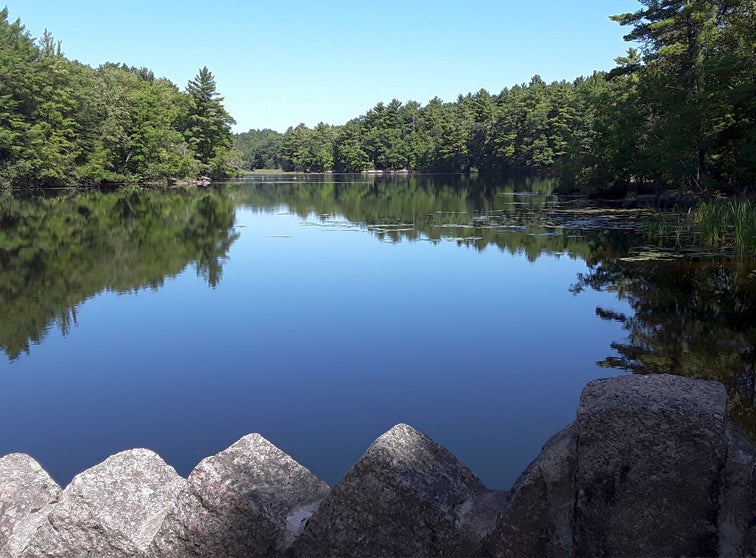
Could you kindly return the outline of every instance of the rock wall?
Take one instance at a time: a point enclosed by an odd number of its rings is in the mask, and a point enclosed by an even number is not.
[[[408,425],[400,424],[378,438],[333,489],[258,434],[248,435],[217,455],[204,459],[185,480],[151,450],[137,449],[119,453],[79,475],[62,491],[30,456],[13,454],[0,458],[0,558],[115,557],[285,556],[290,558],[400,556],[756,556],[756,477],[756,449],[727,419],[727,398],[719,383],[660,375],[619,377],[591,382],[583,391],[575,422],[554,436],[508,492],[491,491],[451,453]]]

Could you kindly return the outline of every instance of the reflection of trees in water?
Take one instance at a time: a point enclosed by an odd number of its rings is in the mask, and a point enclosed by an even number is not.
[[[314,176],[291,176],[280,182],[263,178],[241,185],[238,194],[240,203],[254,208],[274,210],[283,205],[303,219],[317,214],[326,226],[330,217],[339,216],[366,227],[381,240],[396,242],[422,240],[435,242],[453,241],[482,250],[488,247],[495,247],[513,254],[524,254],[532,261],[545,254],[566,254],[588,258],[593,238],[606,233],[605,227],[590,227],[595,221],[594,215],[583,220],[589,231],[566,226],[571,216],[564,211],[565,204],[551,194],[556,184],[554,179],[522,175],[508,177],[441,175],[392,175],[377,177],[362,175],[336,175],[332,177]]]
[[[592,261],[589,274],[580,276],[572,291],[578,292],[586,286],[601,291],[614,291],[621,298],[627,300],[634,311],[634,316],[625,316],[599,307],[596,312],[601,318],[621,322],[628,335],[626,342],[611,344],[616,353],[598,364],[642,374],[653,373],[669,373],[721,381],[726,386],[731,397],[733,417],[756,439],[756,288],[756,279],[752,271],[754,262],[664,260],[634,261],[605,257]]]
[[[0,346],[12,360],[28,350],[30,343],[39,343],[52,324],[56,323],[65,335],[76,321],[76,311],[81,302],[105,290],[122,293],[148,287],[155,289],[193,263],[198,273],[213,287],[220,282],[223,262],[236,236],[232,229],[234,218],[234,204],[223,194],[197,191],[161,192],[126,188],[110,194],[95,192],[65,196],[21,200],[8,197],[0,199],[0,316]]]

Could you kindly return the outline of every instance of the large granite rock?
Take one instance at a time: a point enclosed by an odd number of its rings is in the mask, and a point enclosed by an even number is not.
[[[756,450],[750,440],[728,421],[725,388],[715,382],[660,375],[626,376],[591,382],[582,393],[576,422],[551,438],[508,494],[487,491],[479,479],[445,449],[407,425],[399,425],[377,439],[333,490],[258,434],[246,436],[226,450],[202,461],[185,481],[149,449],[123,452],[77,476],[63,492],[30,456],[12,454],[0,459],[0,558],[121,557],[140,558],[294,556],[300,557],[435,556],[756,556]]]
[[[10,557],[15,549],[7,543],[13,538],[17,546],[28,542],[27,533],[43,522],[52,505],[59,500],[61,492],[60,488],[33,458],[25,454],[15,453],[0,458],[0,557]]]
[[[179,495],[176,506],[166,517],[151,546],[151,554],[156,557],[197,557],[220,556],[228,558],[282,555],[304,527],[304,523],[329,491],[329,487],[309,471],[257,433],[250,434],[216,455],[205,459],[191,472],[185,489]]]
[[[754,513],[756,509],[756,449],[746,435],[736,427],[728,425],[726,438],[727,444],[727,458],[723,472],[723,479],[718,523],[719,541],[718,555],[724,557],[756,556],[756,523]]]
[[[577,486],[575,529],[576,554],[583,556],[710,556],[717,554],[717,520],[722,473],[726,456],[727,397],[722,384],[668,375],[634,375],[590,382],[581,395],[577,419],[578,434],[576,482]]]
[[[502,509],[496,528],[484,542],[485,554],[497,557],[574,557],[573,533],[574,527],[575,484],[577,437],[577,429],[574,424],[555,435],[548,441],[537,458],[518,479],[511,491],[509,501]]]
[[[148,546],[168,511],[173,507],[175,498],[186,482],[156,454],[147,449],[134,449],[117,454],[76,476],[63,492],[58,502],[52,506],[44,521],[37,523],[24,545],[16,544],[15,535],[9,541],[13,557],[65,558],[91,556],[101,558],[144,557]]]
[[[490,556],[737,556],[756,555],[756,522],[756,451],[750,441],[728,421],[726,391],[719,383],[667,375],[641,376],[631,375],[590,382],[582,393],[576,422],[550,440],[541,453],[517,481],[495,529],[483,545]]]
[[[381,556],[472,556],[478,548],[481,537],[493,528],[498,495],[488,493],[480,480],[448,451],[408,425],[400,424],[378,438],[368,449],[361,459],[332,490],[309,521],[304,532],[294,545],[294,554],[303,557],[328,556],[354,557]]]

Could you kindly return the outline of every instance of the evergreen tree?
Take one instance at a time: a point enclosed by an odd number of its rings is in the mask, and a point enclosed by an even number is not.
[[[643,8],[635,12],[612,16],[613,20],[633,28],[625,39],[640,42],[644,64],[627,64],[620,72],[634,71],[639,75],[639,93],[647,119],[645,124],[651,130],[649,151],[655,154],[656,166],[663,180],[669,183],[686,184],[700,189],[706,187],[709,180],[725,173],[732,173],[734,169],[724,160],[727,153],[745,144],[752,148],[753,126],[753,98],[756,61],[754,57],[754,23],[753,0],[641,0]],[[746,120],[735,123],[736,114]]]
[[[202,67],[194,78],[188,82],[186,90],[190,97],[190,107],[184,133],[198,160],[202,166],[202,170],[213,176],[225,176],[227,172],[227,165],[231,152],[232,143],[230,126],[236,122],[225,109],[222,104],[223,98],[216,92],[216,82],[213,75],[207,67]]]

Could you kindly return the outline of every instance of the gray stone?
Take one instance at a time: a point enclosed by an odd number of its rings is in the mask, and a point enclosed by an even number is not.
[[[478,548],[482,535],[473,510],[490,511],[490,506],[475,504],[492,498],[480,480],[447,450],[411,427],[401,423],[378,438],[367,450],[361,459],[333,489],[310,519],[303,534],[294,545],[294,554],[300,556],[471,556]],[[493,527],[493,518],[487,523]]]
[[[167,512],[174,504],[175,498],[186,482],[156,454],[147,449],[135,449],[119,453],[76,476],[63,492],[58,503],[54,504],[45,518],[36,528],[23,548],[17,545],[12,556],[25,557],[63,558],[93,556],[100,558],[133,557],[144,556],[148,546]]]
[[[202,461],[190,474],[187,485],[178,497],[177,505],[166,518],[151,546],[152,555],[158,557],[198,557],[202,556],[245,557],[282,555],[304,527],[304,523],[330,490],[327,485],[285,453],[258,434],[249,434],[224,451]]]
[[[498,557],[574,556],[573,532],[574,524],[575,483],[577,443],[577,429],[575,425],[571,425],[555,435],[547,442],[537,458],[518,479],[512,489],[510,497],[499,518],[498,525],[485,541],[484,547],[488,555]]]
[[[578,434],[576,482],[577,486],[575,528],[576,555],[591,556],[713,556],[718,552],[717,521],[721,480],[726,454],[727,398],[722,384],[667,375],[625,376],[590,382],[582,394],[577,418]]]
[[[756,527],[753,520],[756,500],[756,450],[746,435],[735,426],[727,425],[727,458],[723,474],[724,480],[721,494],[720,509],[718,517],[719,545],[718,555],[722,557],[732,557],[753,556],[756,552]]]
[[[24,543],[26,530],[24,526],[36,524],[43,521],[50,508],[60,497],[61,489],[34,459],[25,454],[15,453],[0,458],[0,557],[11,556],[12,548],[6,545],[11,538]]]

